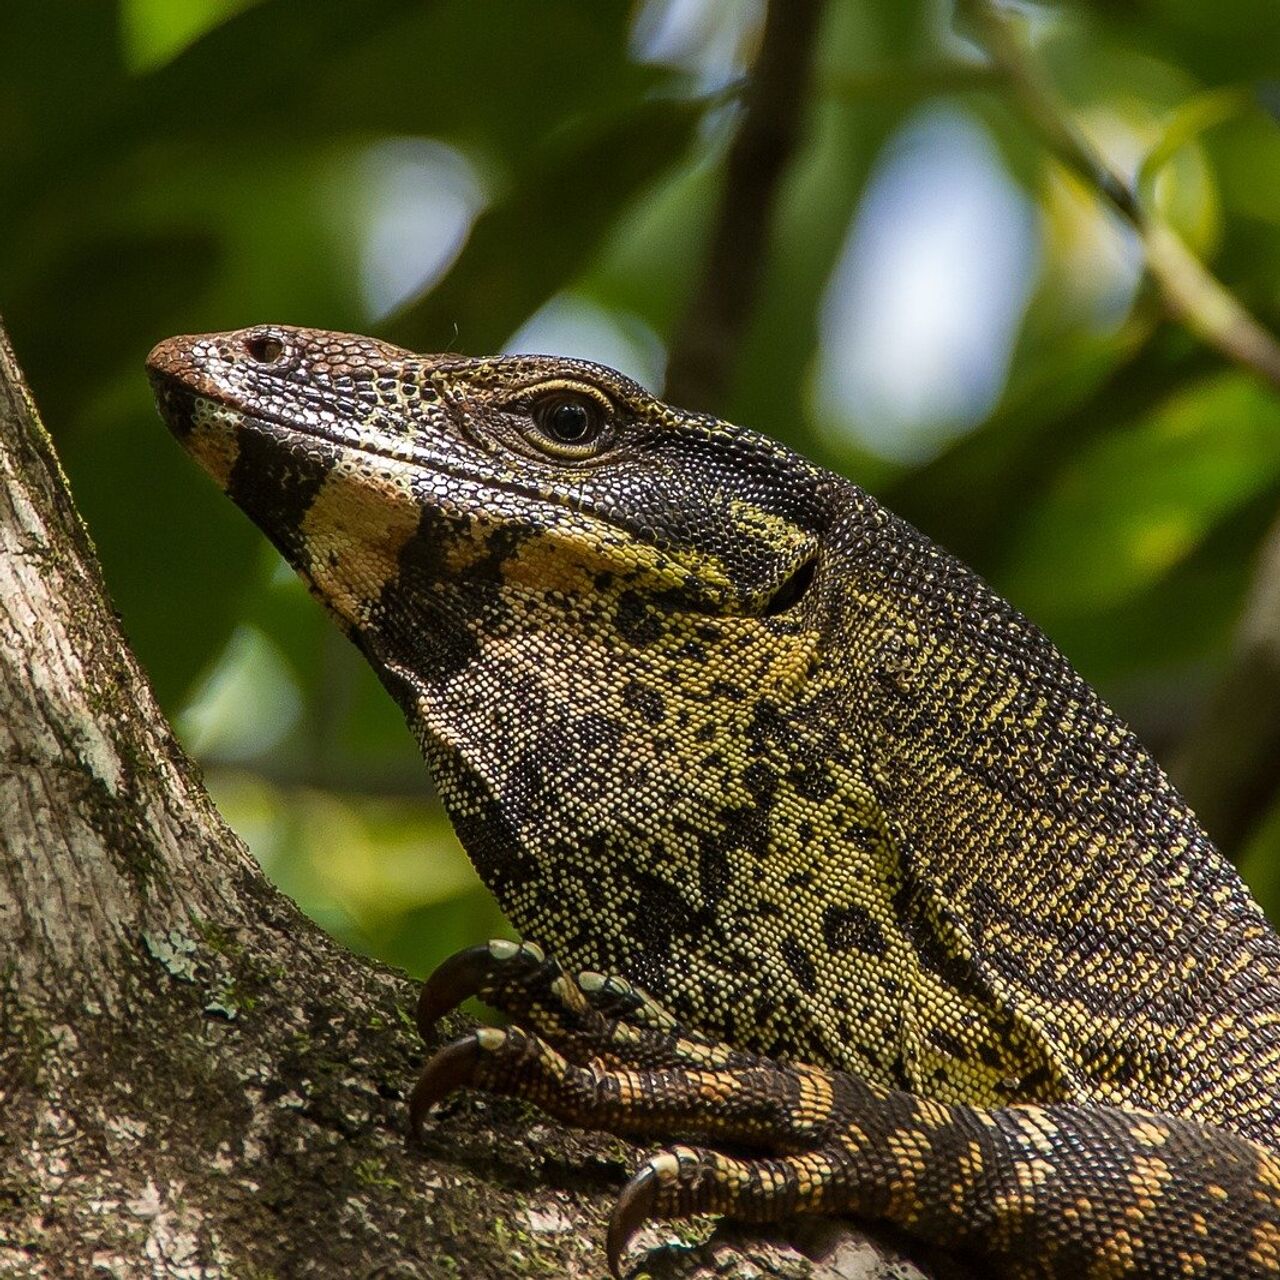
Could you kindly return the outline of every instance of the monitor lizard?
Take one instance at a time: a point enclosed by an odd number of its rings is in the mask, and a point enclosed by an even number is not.
[[[561,358],[419,356],[373,339],[275,325],[162,342],[148,359],[159,407],[177,437],[301,574],[405,710],[465,849],[524,942],[480,945],[446,962],[422,988],[421,1025],[476,992],[511,1016],[509,1028],[480,1028],[431,1058],[413,1096],[413,1120],[460,1084],[526,1097],[565,1121],[679,1143],[649,1159],[623,1191],[608,1236],[612,1268],[641,1220],[711,1211],[759,1223],[810,1211],[881,1219],[1007,1276],[1280,1276],[1280,939],[1147,751],[1045,636],[971,571],[852,483],[753,431],[669,406],[609,368]]]

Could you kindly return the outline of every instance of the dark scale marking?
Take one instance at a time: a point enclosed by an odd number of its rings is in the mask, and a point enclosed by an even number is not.
[[[912,1078],[907,1070],[905,1061],[900,1053],[895,1053],[888,1063],[888,1074],[893,1087],[903,1090],[909,1090],[913,1084]]]
[[[968,1056],[965,1045],[955,1036],[941,1028],[936,1027],[928,1029],[927,1038],[931,1044],[949,1056],[962,1060]]]
[[[733,868],[732,850],[744,850],[758,860],[766,857],[769,851],[769,824],[767,811],[754,805],[725,809],[718,816],[720,829],[714,838],[719,847],[728,856],[728,865]]]
[[[761,995],[756,998],[753,1011],[754,1019],[757,1025],[763,1025],[769,1022],[778,1010],[778,1005],[776,1000],[770,997]]]
[[[463,772],[455,774],[442,770],[437,779],[449,805],[454,827],[484,881],[495,893],[514,894],[537,876],[536,860],[522,847],[518,833],[510,823],[502,805],[485,791],[479,781]]]
[[[422,611],[423,594],[410,577],[390,581],[370,609],[363,649],[370,656],[375,669],[389,689],[408,691],[409,700],[400,702],[412,722],[417,717],[417,699],[423,690],[442,685],[468,669],[480,656],[479,645],[473,633],[444,608],[428,627],[405,620]],[[413,672],[416,680],[410,687],[397,673],[405,670]]]
[[[300,527],[337,459],[332,452],[305,450],[297,446],[283,448],[268,432],[268,427],[254,424],[242,427],[237,436],[238,451],[227,485],[228,495],[261,526],[284,556],[304,572],[308,567],[311,557]]]
[[[748,741],[754,754],[764,754],[773,746],[787,748],[795,731],[776,705],[762,699],[755,706],[752,721],[748,730]]]
[[[399,551],[397,574],[384,585],[371,611],[371,625],[378,632],[372,649],[385,663],[417,673],[425,685],[442,685],[455,678],[481,656],[476,633],[462,619],[473,612],[489,619],[489,626],[497,630],[508,624],[509,614],[494,582],[480,577],[459,584],[448,562],[448,550],[459,535],[459,524],[430,506],[423,506],[416,530]],[[416,704],[406,708],[411,717],[416,716]],[[375,660],[374,666],[381,671],[382,664]]]
[[[561,781],[549,767],[545,753],[545,739],[556,735],[548,733],[541,742],[537,741],[515,752],[506,776],[505,795],[514,816],[526,819],[531,815],[539,815],[555,800]]]
[[[633,681],[627,685],[623,693],[624,706],[637,713],[647,724],[656,726],[662,724],[665,717],[665,700],[661,692],[650,687],[643,686]]]
[[[196,424],[197,399],[190,394],[181,381],[161,372],[153,372],[152,381],[158,407],[175,437],[185,444]]]
[[[484,551],[467,570],[468,575],[501,580],[503,567],[535,533],[530,529],[517,526],[500,525],[486,533],[483,543]]]
[[[874,957],[882,957],[887,953],[888,943],[880,926],[865,908],[852,904],[845,907],[830,906],[824,911],[822,924],[823,936],[833,954],[842,954],[851,951]]]
[[[570,723],[570,731],[582,749],[594,759],[604,756],[610,756],[620,749],[624,735],[624,726],[612,717],[598,713],[573,717]],[[543,761],[553,757],[544,744]]]
[[[787,965],[795,977],[802,991],[809,995],[817,991],[817,977],[813,962],[798,939],[793,934],[787,934],[780,943],[780,951]]]
[[[746,700],[747,696],[746,690],[739,686],[722,679],[717,679],[712,682],[709,692],[709,699],[714,703],[740,703]]]
[[[851,844],[865,851],[872,851],[883,844],[883,833],[855,822],[849,822],[842,827],[842,834]]]
[[[836,787],[835,781],[827,771],[821,768],[812,766],[795,766],[788,773],[788,781],[798,795],[810,800],[819,801],[827,800],[834,794]]]
[[[698,883],[704,903],[709,911],[714,912],[722,901],[732,882],[732,869],[723,836],[703,833],[698,836]]]
[[[628,643],[640,647],[651,645],[665,634],[661,615],[647,605],[643,597],[629,590],[618,597],[615,619],[619,633]]]
[[[762,809],[768,809],[772,804],[777,793],[779,779],[775,770],[765,762],[757,761],[749,765],[743,772],[743,782],[758,806]]]
[[[977,1047],[977,1053],[980,1061],[985,1065],[991,1068],[998,1068],[1001,1064],[1001,1056],[990,1044],[982,1044]]]
[[[673,942],[689,935],[699,927],[702,913],[694,909],[677,887],[652,874],[633,871],[629,877],[635,923],[635,935],[640,951],[636,964],[637,981],[651,990],[664,990],[667,984],[667,976]]]

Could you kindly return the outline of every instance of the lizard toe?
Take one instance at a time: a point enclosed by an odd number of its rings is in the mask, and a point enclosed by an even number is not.
[[[504,1007],[498,1001],[503,992],[528,987],[542,971],[549,970],[548,982],[561,973],[560,966],[547,960],[541,948],[532,942],[516,943],[506,939],[492,939],[488,942],[463,949],[446,958],[427,978],[420,993],[416,1014],[417,1026],[424,1039],[429,1039],[437,1022],[469,998],[478,997],[499,1008]]]
[[[606,1254],[611,1275],[617,1280],[623,1276],[622,1260],[635,1233],[655,1214],[657,1203],[658,1175],[654,1167],[654,1159],[645,1163],[626,1184],[616,1203],[608,1225],[606,1240]]]
[[[427,1113],[433,1105],[455,1090],[471,1083],[487,1041],[492,1046],[494,1036],[505,1036],[503,1032],[493,1028],[477,1028],[476,1030],[436,1052],[426,1063],[410,1096],[410,1131],[416,1138],[421,1136]]]
[[[681,1145],[659,1152],[644,1163],[623,1189],[609,1222],[606,1246],[609,1263],[614,1279],[622,1276],[622,1260],[632,1237],[647,1221],[676,1219],[714,1213],[757,1225],[822,1210],[824,1189],[842,1174],[827,1154],[818,1151],[777,1157],[740,1158],[712,1150]]]
[[[667,1032],[683,1032],[681,1025],[656,999],[618,975],[601,973],[594,971],[582,971],[577,976],[577,983],[589,1004],[604,1017],[625,1021],[634,1025]]]
[[[430,1042],[440,1018],[474,996],[507,1016],[511,1023],[546,1040],[569,1060],[582,1066],[596,1060],[607,1066],[625,1068],[742,1066],[750,1057],[685,1028],[650,995],[618,976],[586,971],[574,977],[537,945],[498,939],[457,952],[441,963],[424,982],[418,1001],[416,1019],[421,1036]]]

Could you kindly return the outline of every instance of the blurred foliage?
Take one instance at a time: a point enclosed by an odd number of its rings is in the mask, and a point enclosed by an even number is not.
[[[226,812],[280,883],[320,920],[356,945],[420,972],[446,951],[504,927],[452,838],[399,717],[370,674],[247,524],[167,439],[151,407],[140,363],[161,336],[275,320],[375,332],[420,349],[498,350],[513,340],[615,359],[653,377],[697,281],[741,83],[756,47],[762,8],[755,0],[364,0],[5,0],[0,18],[0,305],[69,472],[129,635]],[[934,0],[829,0],[805,139],[785,184],[760,297],[720,411],[778,436],[854,477],[976,566],[1040,622],[1164,757],[1180,747],[1226,662],[1259,547],[1280,499],[1280,397],[1164,320],[1129,234],[1044,149],[979,51]],[[1071,117],[1263,323],[1280,330],[1280,10],[1272,0],[1113,0],[1010,7]],[[1274,916],[1280,916],[1280,807],[1254,831],[1245,868]]]

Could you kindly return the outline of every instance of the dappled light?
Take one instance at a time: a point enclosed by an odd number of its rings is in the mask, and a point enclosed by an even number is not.
[[[816,394],[818,413],[832,431],[843,432],[867,450],[906,463],[922,461],[988,416],[1003,391],[1022,312],[1036,277],[1039,246],[1033,205],[1010,178],[981,126],[962,115],[932,111],[913,117],[890,142],[870,180],[824,299]]]
[[[824,11],[804,100],[759,254],[709,269],[733,140],[748,108],[744,78],[761,50],[762,0],[397,2],[303,6],[272,0],[121,0],[121,4],[10,0],[0,10],[7,111],[0,125],[0,305],[54,434],[132,642],[231,816],[278,880],[339,934],[421,971],[458,940],[440,922],[486,901],[446,829],[403,723],[374,679],[243,519],[209,489],[156,422],[140,362],[159,336],[275,321],[370,332],[422,351],[555,353],[605,362],[660,393],[694,336],[686,320],[753,275],[728,329],[708,345],[717,412],[782,439],[864,485],[972,564],[1046,628],[1210,813],[1202,780],[1236,730],[1214,710],[1245,652],[1270,651],[1248,615],[1280,493],[1280,407],[1265,335],[1280,328],[1280,138],[1274,96],[1280,21],[1268,0],[995,6],[1004,36],[934,0],[833,0]],[[1280,796],[1271,749],[1254,743],[1260,805],[1215,818],[1273,915],[1280,914]]]
[[[369,321],[378,322],[436,282],[448,269],[464,245],[471,225],[485,204],[482,183],[463,155],[453,148],[422,139],[392,139],[373,145],[358,162],[358,183],[368,203],[360,257],[361,284]]]
[[[562,295],[551,300],[530,318],[502,348],[505,353],[535,353],[559,355],[594,361],[618,369],[652,391],[660,391],[666,359],[662,343],[650,327],[637,317],[617,309],[604,307],[580,296]]]

